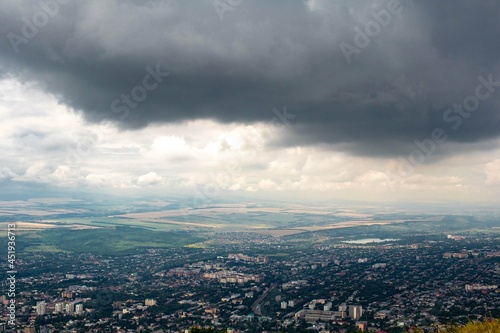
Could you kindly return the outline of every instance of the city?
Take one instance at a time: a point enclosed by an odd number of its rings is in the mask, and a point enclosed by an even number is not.
[[[205,249],[189,248],[154,249],[139,251],[135,254],[116,257],[70,253],[39,253],[19,259],[16,306],[18,326],[26,332],[181,332],[197,326],[252,332],[269,331],[300,332],[306,329],[321,332],[352,332],[356,329],[371,332],[400,332],[414,325],[437,333],[437,328],[448,323],[462,323],[491,316],[499,317],[500,302],[498,282],[500,277],[500,242],[498,237],[485,235],[408,237],[376,243],[313,244],[306,247],[276,237],[233,233],[231,243]],[[8,301],[6,295],[2,297],[4,317],[7,310]]]

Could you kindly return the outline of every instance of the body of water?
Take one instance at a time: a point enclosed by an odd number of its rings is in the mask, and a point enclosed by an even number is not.
[[[353,240],[347,241],[343,241],[344,243],[355,244],[364,244],[372,243],[391,242],[400,240],[398,239],[389,239],[371,238],[367,238],[365,239]]]

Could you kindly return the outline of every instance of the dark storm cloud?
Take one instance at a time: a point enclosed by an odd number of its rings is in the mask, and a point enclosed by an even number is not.
[[[500,86],[495,88],[468,117],[459,115],[461,122],[457,129],[457,113],[449,114],[447,122],[442,118],[449,108],[475,93],[479,76],[500,82],[498,33],[500,29],[500,5],[495,1],[402,1],[397,14],[391,14],[365,45],[349,56],[349,64],[339,45],[345,43],[355,47],[356,27],[363,31],[376,21],[373,12],[388,11],[392,1],[281,1],[245,0],[241,2],[221,0],[214,3],[237,4],[220,17],[212,1],[61,1],[44,25],[40,4],[56,1],[4,1],[0,12],[1,42],[0,64],[2,72],[36,82],[45,90],[54,94],[64,103],[83,113],[89,121],[113,120],[122,128],[140,128],[152,123],[173,122],[204,118],[225,122],[267,122],[273,117],[272,108],[286,105],[289,113],[297,115],[279,145],[320,144],[334,145],[358,154],[388,155],[404,153],[414,145],[414,139],[428,139],[435,128],[443,128],[451,141],[470,143],[497,137],[500,133]],[[147,79],[147,83],[156,87],[147,92],[147,98],[127,104],[120,96],[144,85],[144,78],[157,70],[163,73],[159,80]],[[13,34],[23,37],[22,27],[36,18],[41,26],[21,42],[17,38],[12,49]]]

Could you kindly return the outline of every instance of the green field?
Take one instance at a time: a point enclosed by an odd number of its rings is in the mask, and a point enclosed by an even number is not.
[[[90,217],[88,218],[72,218],[63,220],[70,225],[80,225],[96,227],[107,228],[115,226],[123,226],[138,227],[152,230],[165,231],[171,231],[185,229],[187,229],[180,225],[178,225],[160,222],[143,221],[118,217]]]
[[[46,242],[59,248],[65,250],[77,252],[88,252],[104,254],[123,254],[130,253],[139,248],[163,248],[179,246],[184,246],[201,241],[199,239],[184,231],[167,232],[150,230],[141,228],[123,226],[119,227],[85,230],[48,230],[44,231],[44,238]]]
[[[33,233],[21,235],[17,238],[18,253],[21,255],[24,253],[45,252],[68,252],[87,253],[107,255],[123,255],[136,253],[138,249],[151,248],[166,248],[187,246],[204,240],[185,231],[173,231],[169,232],[161,231],[155,231],[142,228],[123,226],[117,227],[80,230],[73,230],[60,228],[56,229],[49,229]]]

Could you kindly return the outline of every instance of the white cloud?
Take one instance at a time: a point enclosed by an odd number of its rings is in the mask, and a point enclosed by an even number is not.
[[[500,183],[500,159],[495,159],[495,160],[486,164],[484,168],[484,171],[486,175],[486,184],[496,184]]]
[[[175,136],[162,136],[155,139],[152,144],[150,150],[144,150],[144,155],[146,158],[159,159],[168,159],[191,158],[196,153],[194,149],[188,144],[186,142],[184,138]]]
[[[163,180],[164,179],[155,172],[149,172],[149,173],[142,175],[138,177],[137,184],[140,186],[149,186],[161,184]]]
[[[16,177],[19,176],[15,174],[10,168],[4,167],[1,169],[0,170],[0,180],[7,179],[11,179]]]
[[[429,164],[416,166],[414,174],[402,178],[397,174],[398,161],[393,159],[359,157],[317,146],[300,146],[283,149],[272,145],[273,140],[279,139],[282,132],[263,123],[250,125],[234,124],[219,124],[209,120],[197,121],[174,125],[157,125],[135,131],[121,131],[105,124],[88,124],[76,113],[58,104],[54,97],[39,92],[35,87],[8,79],[0,81],[0,146],[2,161],[0,172],[0,182],[42,183],[57,187],[92,190],[130,189],[136,191],[157,189],[165,192],[182,190],[194,193],[194,189],[209,185],[220,190],[236,192],[274,192],[278,198],[299,191],[307,194],[308,199],[329,197],[379,200],[392,199],[432,198],[436,199],[465,198],[473,193],[476,200],[497,198],[500,190],[493,185],[500,183],[500,159],[491,160],[491,155],[499,152],[484,152],[464,153]],[[488,186],[489,192],[482,191]]]

